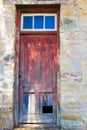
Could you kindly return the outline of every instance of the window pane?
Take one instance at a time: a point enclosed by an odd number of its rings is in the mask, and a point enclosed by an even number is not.
[[[55,16],[45,16],[45,29],[54,29],[55,27]]]
[[[42,16],[35,16],[34,19],[34,29],[43,29],[43,23],[44,17]]]
[[[31,16],[24,16],[23,19],[23,29],[32,29],[33,17]]]

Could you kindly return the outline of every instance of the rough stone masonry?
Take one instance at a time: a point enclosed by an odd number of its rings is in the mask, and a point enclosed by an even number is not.
[[[60,79],[58,79],[60,98],[60,108],[61,106],[60,115],[60,121],[61,129],[68,130],[87,130],[87,0],[35,0],[0,0],[0,130],[9,129],[7,130],[13,129],[14,123],[14,94],[15,72],[15,61],[16,63],[15,56],[16,34],[16,5],[19,4],[25,4],[25,6],[31,4],[59,4],[61,5],[60,12],[60,62],[59,60],[60,68]]]

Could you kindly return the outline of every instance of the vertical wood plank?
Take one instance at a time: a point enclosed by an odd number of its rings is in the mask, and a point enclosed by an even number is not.
[[[28,109],[28,113],[35,113],[35,93],[30,93],[29,96],[29,100],[28,105],[29,103]]]

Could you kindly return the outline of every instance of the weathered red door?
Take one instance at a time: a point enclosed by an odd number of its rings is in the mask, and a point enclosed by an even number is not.
[[[20,123],[56,123],[57,109],[57,74],[56,69],[57,51],[57,39],[56,35],[23,35],[22,37],[21,35],[21,40],[20,59]]]

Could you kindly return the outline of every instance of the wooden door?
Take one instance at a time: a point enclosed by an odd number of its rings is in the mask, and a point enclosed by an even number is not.
[[[21,35],[21,40],[20,59],[20,102],[20,123],[56,123],[57,113],[57,74],[56,69],[57,51],[57,39],[56,35],[23,35],[22,37]]]

